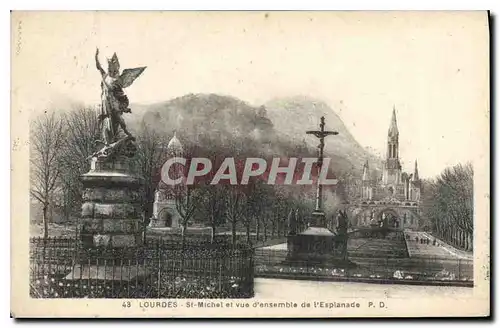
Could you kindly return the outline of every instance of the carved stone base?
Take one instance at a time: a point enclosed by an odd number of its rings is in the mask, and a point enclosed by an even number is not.
[[[318,211],[314,211],[311,215],[310,222],[310,226],[313,227],[321,227],[326,228],[326,217],[324,213],[325,212]]]
[[[312,212],[311,225],[304,231],[297,234],[292,234],[287,237],[287,244],[288,252],[286,262],[289,265],[312,265],[334,267],[340,268],[355,265],[347,259],[347,241],[346,237],[337,235],[322,225],[326,223],[324,220],[325,215],[321,212]]]
[[[85,247],[104,246],[119,247],[139,245],[142,241],[143,219],[140,189],[143,183],[139,178],[128,173],[129,169],[127,159],[119,159],[108,161],[93,158],[92,161],[91,170],[81,177],[83,184],[83,201],[80,228],[80,234]]]
[[[142,183],[141,179],[131,174],[127,158],[114,158],[113,160],[93,157],[91,163],[91,170],[80,178],[83,183],[83,202],[79,230],[83,248],[73,269],[67,276],[68,280],[115,280],[128,281],[149,272],[137,265],[138,257],[135,252],[119,252],[129,247],[141,245],[143,241],[143,219],[141,199],[141,193]],[[104,249],[118,250],[114,256],[104,256]],[[93,255],[86,257],[81,255],[85,252]],[[107,264],[102,265],[106,258]]]

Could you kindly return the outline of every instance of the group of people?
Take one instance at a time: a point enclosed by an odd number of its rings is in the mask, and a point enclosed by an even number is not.
[[[431,244],[431,240],[428,238],[421,237],[419,240],[418,236],[415,236],[415,242],[418,243],[420,242],[420,244],[427,244],[427,245]],[[437,239],[432,239],[432,245],[435,246],[439,246],[439,243],[435,240]],[[410,239],[407,234],[407,236],[406,236],[408,240]]]

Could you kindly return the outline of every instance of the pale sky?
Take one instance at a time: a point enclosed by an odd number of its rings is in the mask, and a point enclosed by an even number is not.
[[[429,177],[439,173],[447,166],[474,159],[490,140],[478,141],[478,132],[488,128],[489,82],[487,16],[483,13],[334,13],[330,12],[300,13],[257,12],[249,13],[133,13],[129,12],[97,13],[88,12],[68,13],[13,13],[13,103],[21,110],[41,112],[49,107],[63,105],[67,99],[97,105],[100,96],[99,75],[95,69],[94,56],[96,47],[100,47],[102,64],[117,51],[122,68],[144,66],[148,67],[141,77],[126,91],[132,103],[149,103],[166,100],[190,93],[215,93],[237,97],[253,105],[259,105],[275,97],[304,95],[323,100],[339,115],[358,142],[365,147],[371,147],[384,154],[392,107],[396,107],[400,139],[400,155],[405,170],[412,170],[414,160],[418,159],[421,177]]]

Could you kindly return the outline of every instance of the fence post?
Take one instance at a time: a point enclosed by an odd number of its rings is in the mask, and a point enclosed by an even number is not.
[[[248,273],[249,271],[249,276],[248,274],[250,281],[248,282],[249,288],[249,296],[251,296],[253,297],[255,293],[254,290],[254,284],[255,274],[254,270],[255,266],[254,260],[255,250],[252,248],[249,253],[250,259],[250,268],[247,269]]]
[[[218,282],[219,288],[219,292],[223,291],[222,290],[222,258],[219,258],[219,278]]]
[[[461,260],[459,257],[458,262],[458,280],[461,280]]]
[[[160,243],[158,239],[156,249],[157,251],[158,263],[157,284],[157,297],[160,298],[161,282],[161,267],[162,263],[161,258],[161,253]]]

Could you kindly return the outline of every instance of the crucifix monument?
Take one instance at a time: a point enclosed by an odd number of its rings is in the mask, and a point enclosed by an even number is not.
[[[311,218],[310,225],[314,227],[326,228],[326,220],[324,211],[323,206],[323,191],[321,182],[319,178],[319,171],[320,173],[322,168],[324,157],[324,148],[325,144],[324,141],[325,137],[332,135],[338,135],[338,132],[334,131],[325,131],[325,119],[322,115],[320,125],[320,129],[317,131],[307,131],[306,134],[311,134],[318,138],[320,142],[318,146],[318,178],[316,184],[316,206]]]
[[[320,126],[319,130],[305,132],[319,138],[318,155],[318,177],[316,181],[316,203],[315,208],[310,217],[308,226],[304,231],[298,232],[291,230],[287,238],[287,242],[288,252],[286,262],[291,265],[301,265],[308,264],[323,266],[332,266],[341,267],[353,265],[347,260],[346,253],[346,236],[343,234],[338,234],[327,229],[326,220],[323,205],[323,187],[321,179],[321,172],[324,159],[324,155],[325,137],[332,135],[337,135],[338,132],[325,130],[325,118],[321,116]]]

